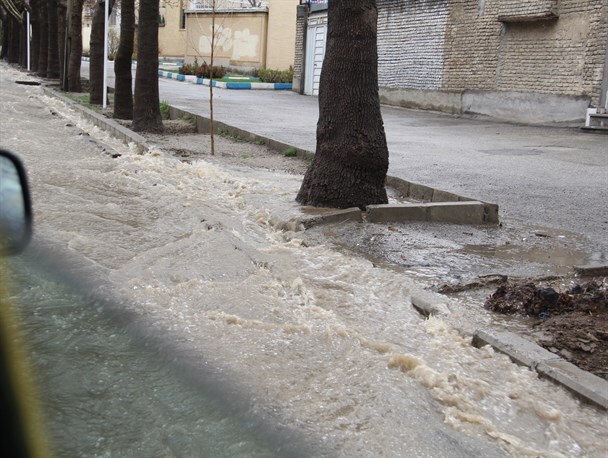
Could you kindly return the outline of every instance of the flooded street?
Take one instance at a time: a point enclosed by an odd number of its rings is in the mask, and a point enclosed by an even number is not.
[[[569,393],[486,347],[478,349],[454,329],[452,321],[463,317],[423,319],[411,306],[409,297],[422,291],[429,283],[323,243],[307,244],[302,233],[290,230],[289,218],[299,211],[294,201],[302,176],[202,161],[183,162],[157,149],[142,155],[108,137],[58,100],[44,96],[40,88],[14,85],[18,72],[2,64],[0,92],[3,108],[1,146],[21,155],[30,174],[35,220],[34,244],[26,255],[9,261],[11,301],[21,313],[22,332],[32,354],[32,364],[41,384],[41,403],[58,456],[339,456],[344,457],[459,456],[602,457],[608,452],[605,436],[608,425],[606,413],[580,402]]]

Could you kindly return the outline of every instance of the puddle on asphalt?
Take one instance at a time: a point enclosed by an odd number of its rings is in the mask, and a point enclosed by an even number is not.
[[[465,254],[475,255],[507,261],[517,261],[541,264],[547,264],[553,267],[554,275],[566,275],[572,271],[572,267],[576,265],[583,265],[589,263],[591,259],[590,255],[582,251],[573,248],[556,246],[549,249],[546,247],[533,247],[521,245],[507,244],[503,245],[465,245],[459,252]]]

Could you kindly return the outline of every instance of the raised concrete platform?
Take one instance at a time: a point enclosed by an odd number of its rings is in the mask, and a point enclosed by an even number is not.
[[[569,389],[587,401],[608,410],[608,381],[582,370],[553,353],[513,333],[487,330],[477,330],[474,335],[472,344],[477,347],[489,345],[498,351],[507,355],[515,362],[535,370],[542,376],[551,380]]]
[[[404,204],[373,205],[367,206],[367,221],[377,223],[420,221],[443,223],[477,225],[487,224],[496,222],[487,218],[484,203],[476,201],[462,201],[458,202],[436,202],[426,203]]]

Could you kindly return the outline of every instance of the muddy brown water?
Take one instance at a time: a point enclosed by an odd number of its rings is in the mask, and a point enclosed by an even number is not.
[[[215,410],[187,384],[182,388],[162,362],[167,358],[186,367],[207,368],[234,389],[235,400],[246,399],[250,418],[262,418],[287,438],[292,430],[330,456],[602,456],[607,452],[604,437],[608,425],[606,415],[488,348],[472,348],[470,338],[456,331],[454,323],[476,317],[464,307],[456,308],[449,319],[423,319],[409,305],[409,297],[427,288],[438,271],[433,259],[447,256],[443,245],[457,251],[462,245],[445,237],[435,252],[429,249],[416,265],[394,270],[321,241],[323,234],[285,231],[285,222],[297,206],[292,202],[302,177],[238,164],[224,165],[197,160],[187,164],[157,149],[141,155],[99,132],[58,101],[41,96],[38,88],[27,88],[29,99],[3,82],[0,86],[7,116],[2,117],[3,145],[22,154],[31,176],[36,220],[35,242],[55,252],[64,270],[76,272],[93,297],[111,298],[144,333],[167,342],[157,361],[128,346],[119,351],[111,342],[129,335],[130,327],[102,326],[87,304],[74,298],[62,285],[48,281],[14,261],[16,288],[11,300],[17,304],[26,303],[23,326],[47,352],[33,351],[32,358],[43,383],[54,384],[53,397],[45,406],[53,439],[71,441],[74,453],[89,453],[93,445],[97,456],[146,456],[156,446],[177,456],[191,456],[210,427],[215,444],[224,444],[228,451],[259,450],[260,457],[275,448],[246,424]],[[402,243],[386,252],[392,256],[417,256]],[[99,340],[86,344],[80,337],[100,329]],[[429,232],[408,243],[428,246]],[[57,309],[48,298],[54,296],[66,298]],[[428,269],[428,275],[410,275],[417,268]],[[378,235],[398,228],[376,227]],[[471,240],[489,229],[475,228]],[[350,231],[351,242],[365,235]],[[117,380],[109,376],[110,368],[121,376]]]

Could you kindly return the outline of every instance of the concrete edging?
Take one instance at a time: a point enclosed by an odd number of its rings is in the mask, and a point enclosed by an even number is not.
[[[507,355],[514,362],[535,371],[541,376],[563,386],[585,400],[603,409],[608,410],[608,381],[581,369],[535,343],[531,342],[516,334],[506,331],[497,331],[485,329],[477,329],[473,335],[471,344],[478,348],[489,345],[497,351]],[[423,295],[413,295],[410,299],[413,307],[424,317],[448,315],[450,311],[445,303],[445,298],[439,295],[430,293]]]
[[[480,225],[494,222],[492,221],[487,221],[484,204],[478,201],[459,201],[457,202],[435,202],[425,203],[403,204],[371,205],[367,207],[367,219],[371,222],[381,223],[415,221],[421,221],[443,223],[475,225]]]
[[[584,399],[608,411],[608,381],[594,375],[577,367],[555,354],[513,333],[504,331],[477,330],[474,334],[472,344],[478,348],[488,344],[496,350],[507,355],[515,362],[538,372],[540,376],[547,378],[567,388]]]
[[[127,143],[134,143],[141,153],[150,149],[145,138],[129,129],[117,123],[116,121],[85,107],[50,88],[42,86],[42,91],[49,96],[54,97],[62,101],[72,108],[78,111],[90,122],[101,129],[105,130],[115,137]]]
[[[292,90],[292,83],[257,83],[235,82],[227,82],[217,81],[213,80],[213,87],[237,90]],[[194,75],[184,75],[177,73],[170,72],[162,70],[158,70],[158,75],[165,78],[188,82],[194,84],[210,86],[211,80],[206,78],[199,78]]]

